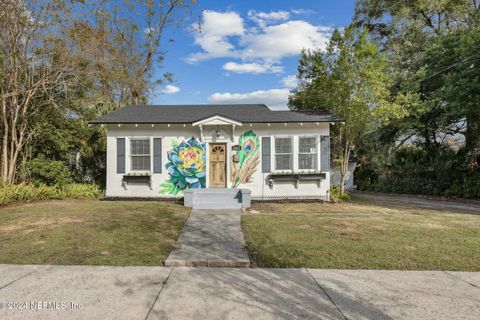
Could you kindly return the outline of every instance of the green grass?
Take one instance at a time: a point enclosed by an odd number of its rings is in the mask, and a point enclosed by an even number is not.
[[[357,269],[442,270],[480,271],[480,216],[443,209],[419,208],[399,203],[371,201],[363,199],[354,199],[352,203],[332,204],[308,203],[272,203],[256,204],[252,209],[253,214],[243,216],[242,224],[249,252],[259,267],[299,267],[322,268]]]
[[[66,201],[45,201],[0,209],[0,263],[17,264],[105,265],[161,265],[169,252],[173,247],[181,229],[189,214],[189,210],[180,205],[170,202],[116,201],[112,202],[91,200],[68,200]]]

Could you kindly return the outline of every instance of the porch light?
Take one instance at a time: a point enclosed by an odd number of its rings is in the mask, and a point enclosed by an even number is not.
[[[219,125],[216,126],[215,136],[218,138],[221,136],[221,131],[220,133]]]

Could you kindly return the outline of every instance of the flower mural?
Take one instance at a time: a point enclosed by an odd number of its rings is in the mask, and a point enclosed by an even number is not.
[[[188,189],[199,188],[205,188],[206,170],[206,161],[205,144],[200,143],[193,137],[187,141],[183,141],[180,143],[176,140],[172,140],[172,150],[167,153],[169,162],[165,166],[169,174],[169,180],[161,184],[160,193],[165,194],[175,195]]]
[[[239,140],[239,144],[240,148],[237,153],[239,159],[238,163],[232,163],[232,173],[231,175],[232,185],[233,189],[242,183],[247,183],[251,182],[252,176],[256,170],[259,162],[259,140],[255,133],[251,130],[245,132],[240,136]]]

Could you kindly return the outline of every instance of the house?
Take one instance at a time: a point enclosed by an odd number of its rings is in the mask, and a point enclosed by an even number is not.
[[[348,167],[344,181],[345,190],[355,190],[356,188],[355,184],[354,183],[354,172],[357,165],[357,161],[353,159],[351,159],[350,161],[349,159]],[[341,182],[341,178],[340,169],[337,167],[333,167],[331,170],[331,185],[334,186],[340,186]]]
[[[141,105],[124,107],[91,122],[107,126],[107,168],[106,197],[181,197],[186,190],[201,188],[245,188],[250,190],[252,199],[328,199],[330,187],[330,148],[329,127],[331,123],[337,122],[341,119],[324,111],[272,111],[264,104],[248,104],[244,105]]]

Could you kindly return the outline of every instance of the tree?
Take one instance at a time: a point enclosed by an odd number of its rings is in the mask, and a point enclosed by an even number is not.
[[[444,123],[442,102],[429,99],[429,93],[425,91],[424,84],[419,82],[422,78],[427,76],[425,68],[426,50],[433,45],[439,38],[450,34],[454,37],[464,30],[478,28],[480,23],[480,0],[457,0],[453,1],[435,0],[401,0],[397,1],[377,0],[357,0],[353,20],[355,25],[369,31],[369,36],[376,40],[388,57],[390,63],[395,69],[395,84],[392,88],[392,96],[400,92],[411,97],[417,97],[417,101],[410,102],[409,118],[398,122],[392,122],[388,131],[396,131],[394,139],[385,143],[395,144],[399,138],[406,140],[413,136],[421,137],[428,156],[434,161],[434,156],[440,146],[437,140],[438,132],[444,132],[453,123]]]
[[[373,187],[379,190],[388,190],[388,183],[394,183],[398,187],[397,192],[417,192],[429,194],[446,194],[459,196],[472,195],[470,189],[463,186],[474,184],[470,177],[478,177],[478,165],[474,169],[475,162],[479,163],[480,111],[478,105],[478,63],[477,59],[478,45],[476,38],[480,25],[480,1],[476,0],[401,0],[397,1],[377,0],[357,0],[353,22],[356,26],[369,31],[369,37],[377,43],[394,69],[394,84],[389,95],[403,98],[408,115],[400,120],[394,120],[380,127],[370,135],[370,142],[361,146],[361,166],[384,182]],[[419,177],[421,171],[428,183],[421,183],[426,187],[411,186],[415,174]],[[461,133],[465,136],[465,148],[450,145],[449,141],[456,140]],[[411,165],[416,168],[414,175],[396,173]],[[457,180],[447,176],[442,170],[450,172]],[[400,185],[409,186],[402,189]]]
[[[439,117],[446,127],[459,122],[466,121],[465,138],[465,150],[470,153],[470,161],[475,161],[480,153],[480,28],[463,30],[439,37],[425,52],[423,72],[424,78],[420,80],[423,98],[433,101],[441,108]]]
[[[161,41],[167,27],[183,23],[183,14],[188,13],[189,3],[181,0],[126,0],[122,3],[108,1],[88,2],[81,1],[25,0],[5,0],[0,3],[0,91],[1,114],[0,179],[2,184],[15,182],[18,164],[27,157],[50,153],[55,155],[53,159],[67,160],[72,147],[82,151],[90,163],[98,168],[103,148],[90,142],[101,143],[103,131],[97,128],[88,130],[85,123],[92,118],[128,104],[137,104],[146,102],[149,93],[156,84],[172,77],[166,72],[161,79],[153,79],[153,70],[161,65],[162,60]],[[47,128],[62,131],[57,135],[68,137],[60,143],[51,138]],[[48,147],[37,145],[38,140],[52,142]],[[48,122],[53,119],[57,121],[53,124]],[[72,136],[80,139],[70,140]]]
[[[340,188],[343,194],[348,164],[352,151],[357,143],[368,133],[376,129],[380,124],[387,123],[392,119],[402,117],[406,114],[404,108],[390,97],[390,90],[393,80],[386,56],[380,53],[378,46],[368,40],[366,31],[359,33],[355,27],[348,27],[342,35],[338,30],[334,31],[325,52],[319,50],[302,52],[298,69],[299,87],[291,93],[289,104],[292,109],[312,109],[323,108],[343,118],[344,124],[337,125],[332,129],[335,147],[333,151],[334,161],[339,167],[341,181]]]
[[[41,111],[45,105],[54,104],[55,96],[66,87],[72,77],[70,66],[70,62],[64,52],[64,48],[55,41],[55,26],[68,9],[63,3],[54,2],[50,3],[9,0],[0,2],[0,50],[3,57],[2,66],[2,76],[0,80],[1,118],[1,168],[0,175],[2,183],[12,183],[15,179],[18,160],[24,147],[34,133],[29,121],[33,115]]]
[[[421,59],[425,48],[435,37],[466,28],[477,26],[480,22],[479,0],[457,0],[453,1],[435,0],[400,0],[396,1],[382,0],[358,0],[356,3],[355,14],[352,21],[357,27],[369,30],[369,34],[374,37],[384,50],[388,51],[390,57],[398,66],[406,71],[419,66],[415,63]]]
[[[101,115],[112,111],[127,104],[140,104],[146,102],[148,93],[152,91],[153,87],[165,81],[171,81],[172,75],[166,71],[161,78],[153,78],[152,72],[154,68],[160,68],[163,61],[163,53],[161,49],[161,42],[165,35],[165,30],[170,26],[181,25],[185,14],[189,12],[189,4],[182,0],[167,0],[147,1],[141,0],[131,1],[127,0],[113,5],[111,1],[103,0],[77,9],[84,14],[76,18],[73,23],[66,31],[68,40],[71,44],[71,52],[76,58],[81,66],[85,81],[82,86],[90,89],[90,94],[86,95],[87,101],[94,104]]]

